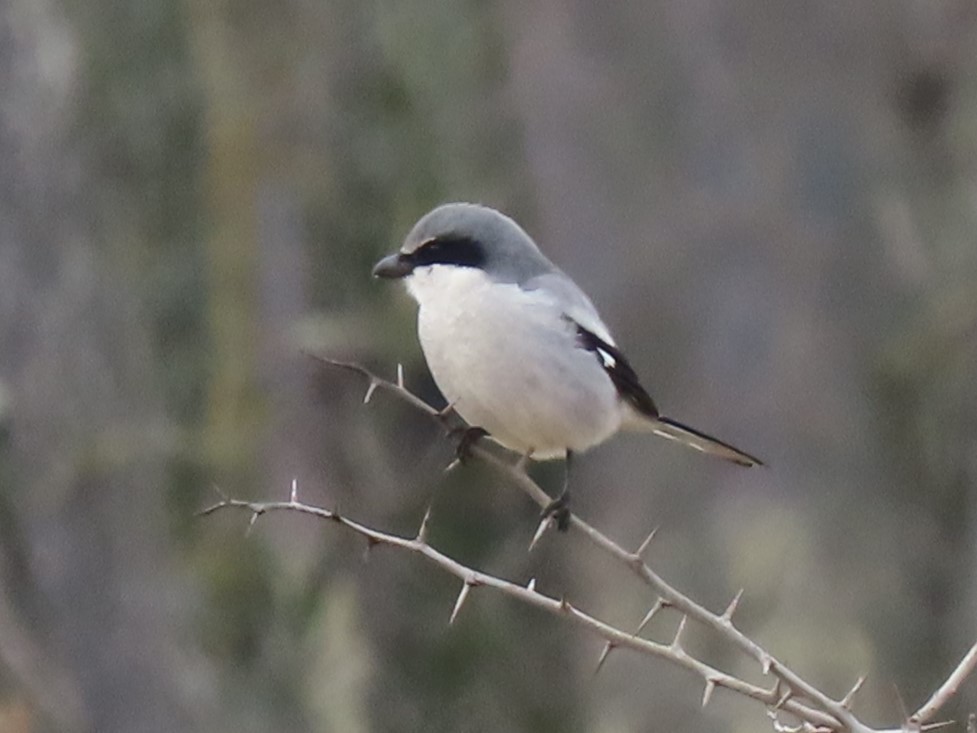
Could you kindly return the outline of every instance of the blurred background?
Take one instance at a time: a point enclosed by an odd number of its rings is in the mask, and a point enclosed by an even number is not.
[[[620,650],[593,676],[601,644],[575,628],[488,592],[475,592],[452,628],[447,626],[458,583],[417,558],[376,549],[365,562],[363,542],[304,516],[266,516],[246,535],[246,515],[193,516],[216,498],[214,484],[238,498],[285,498],[293,476],[303,497],[394,533],[412,534],[433,500],[432,543],[463,562],[568,599],[612,623],[633,629],[655,598],[576,537],[552,536],[527,554],[538,511],[517,490],[477,463],[443,477],[452,447],[425,418],[382,393],[363,407],[364,380],[314,363],[302,348],[360,362],[391,378],[403,362],[409,388],[438,401],[416,343],[413,306],[401,288],[370,280],[370,268],[434,204],[475,200],[510,212],[593,298],[663,411],[762,456],[770,468],[749,472],[643,436],[620,437],[577,461],[575,511],[629,548],[659,525],[651,563],[681,589],[717,612],[742,587],[741,628],[833,696],[869,676],[855,709],[871,725],[894,725],[928,696],[977,637],[977,6],[969,0],[873,0],[862,2],[498,2],[0,0],[0,729],[1,733],[188,731],[571,731],[750,731],[770,729],[761,707],[720,690],[703,712],[700,682],[683,671]],[[695,628],[689,646],[722,668],[760,682],[758,669]],[[977,706],[977,681],[970,679],[945,716],[961,720]],[[542,485],[555,492],[562,472],[559,465],[533,469]],[[668,640],[677,619],[662,614],[647,633]]]

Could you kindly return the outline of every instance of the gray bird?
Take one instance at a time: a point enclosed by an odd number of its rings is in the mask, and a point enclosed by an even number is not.
[[[761,460],[724,442],[660,414],[586,294],[539,250],[536,244],[515,221],[492,208],[468,203],[450,203],[435,208],[415,224],[398,252],[380,260],[373,269],[374,277],[402,279],[418,305],[418,337],[430,371],[448,403],[472,428],[472,435],[486,435],[505,447],[538,460],[567,459],[563,492],[544,512],[555,517],[561,529],[567,528],[570,462],[573,454],[600,444],[620,430],[647,431],[744,466],[761,465]]]

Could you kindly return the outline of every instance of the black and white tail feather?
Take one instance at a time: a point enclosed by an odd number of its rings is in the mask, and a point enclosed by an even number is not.
[[[636,418],[625,427],[631,429],[652,432],[662,437],[676,441],[694,449],[748,467],[763,465],[761,460],[725,442],[661,414],[650,396],[640,383],[638,376],[619,349],[579,324],[575,323],[581,347],[595,354],[623,400],[633,409]]]

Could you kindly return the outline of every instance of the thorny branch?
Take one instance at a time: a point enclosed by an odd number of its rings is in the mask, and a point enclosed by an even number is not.
[[[930,699],[913,714],[909,720],[910,725],[920,726],[933,717],[958,690],[963,681],[972,673],[977,665],[977,643],[975,643],[966,654],[958,665],[945,681],[933,694]]]
[[[221,501],[200,513],[209,514],[224,508],[238,507],[251,511],[250,527],[262,513],[280,510],[297,511],[333,521],[366,538],[369,543],[385,545],[416,553],[462,580],[462,587],[448,623],[453,623],[473,588],[485,586],[574,622],[605,640],[598,669],[612,650],[620,646],[665,659],[698,674],[705,684],[702,705],[707,705],[716,687],[723,687],[759,701],[766,706],[775,731],[787,733],[829,733],[836,730],[857,733],[885,733],[925,731],[945,724],[925,724],[942,708],[977,664],[977,643],[929,700],[898,728],[888,730],[874,729],[861,722],[851,710],[853,699],[865,679],[861,677],[846,695],[836,700],[809,683],[738,629],[732,621],[742,592],[738,593],[722,613],[713,613],[670,585],[645,563],[642,556],[655,535],[653,530],[635,552],[630,552],[573,514],[570,525],[597,547],[631,570],[640,580],[657,594],[657,600],[634,634],[614,627],[562,600],[536,592],[534,580],[525,587],[465,566],[433,548],[426,539],[430,512],[426,514],[416,538],[409,539],[375,530],[332,511],[298,502],[294,481],[288,502],[250,502],[233,499],[221,494]],[[757,686],[715,668],[687,653],[681,644],[683,631],[689,619],[712,630],[759,664],[764,675],[772,675],[775,681],[770,689]],[[405,388],[402,366],[398,365],[397,383],[382,379],[361,365],[311,354],[314,359],[326,365],[357,373],[369,380],[364,402],[368,402],[377,389],[386,390],[448,428],[451,410],[438,410]],[[525,473],[523,459],[513,466],[477,443],[470,447],[470,453],[506,476],[542,508],[550,502],[549,496]],[[683,615],[677,633],[669,645],[647,640],[638,635],[657,612],[669,606]],[[779,713],[788,712],[799,722],[795,726],[782,723]],[[549,528],[549,520],[543,520],[533,543]]]
[[[534,580],[523,586],[469,567],[440,552],[428,543],[426,535],[427,514],[416,537],[407,538],[376,530],[344,516],[335,511],[303,503],[296,498],[296,485],[293,481],[290,499],[286,501],[253,502],[235,499],[222,495],[217,503],[201,511],[199,515],[208,515],[229,507],[250,511],[250,528],[261,515],[276,511],[291,511],[306,514],[334,522],[363,537],[372,545],[385,545],[418,554],[459,579],[462,585],[448,622],[454,622],[473,589],[487,587],[575,623],[601,638],[613,648],[620,647],[632,649],[645,654],[666,659],[700,676],[706,687],[702,705],[707,704],[715,687],[724,687],[773,707],[777,705],[780,696],[776,687],[772,690],[754,685],[722,671],[690,655],[682,646],[683,620],[673,640],[667,644],[651,641],[608,624],[578,608],[565,599],[548,596],[536,590]],[[793,699],[783,700],[779,707],[811,725],[808,730],[841,730],[831,716]]]

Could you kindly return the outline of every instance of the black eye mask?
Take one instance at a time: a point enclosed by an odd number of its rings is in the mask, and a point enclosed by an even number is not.
[[[485,252],[481,244],[477,241],[469,237],[448,235],[427,241],[411,253],[399,256],[413,267],[440,264],[477,268],[483,267],[486,259]]]

